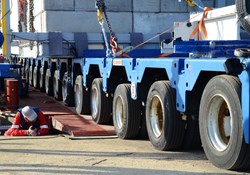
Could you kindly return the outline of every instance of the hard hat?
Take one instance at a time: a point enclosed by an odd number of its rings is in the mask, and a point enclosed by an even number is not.
[[[30,121],[34,121],[37,117],[37,115],[35,111],[29,106],[25,106],[21,111],[22,115]]]

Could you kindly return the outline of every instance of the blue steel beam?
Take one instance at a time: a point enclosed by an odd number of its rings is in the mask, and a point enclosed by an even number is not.
[[[250,91],[250,71],[249,69],[250,65],[250,61],[249,59],[245,59],[243,60],[246,67],[246,70],[241,73],[239,77],[242,85],[241,96],[242,115],[242,123],[244,134],[245,141],[249,144],[250,142],[250,119],[249,121],[250,115],[250,95],[249,97]]]

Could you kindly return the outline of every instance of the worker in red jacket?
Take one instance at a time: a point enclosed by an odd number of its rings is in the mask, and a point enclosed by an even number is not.
[[[46,135],[50,132],[49,131],[48,125],[42,112],[38,109],[33,108],[29,106],[25,106],[21,111],[16,114],[14,121],[11,127],[5,132],[5,136],[33,136]]]

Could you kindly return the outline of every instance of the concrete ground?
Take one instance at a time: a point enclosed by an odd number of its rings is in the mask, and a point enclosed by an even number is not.
[[[8,137],[0,136],[0,174],[23,174],[27,175],[42,174],[54,175],[73,174],[84,174],[88,175],[101,174],[134,175],[138,174],[147,175],[156,175],[160,174],[169,175],[175,174],[179,175],[220,174],[248,174],[248,172],[237,172],[220,169],[213,166],[207,159],[202,149],[180,152],[164,152],[155,150],[149,140],[122,140],[115,137],[117,136],[103,137],[83,137],[80,139],[70,139],[59,134],[55,135],[36,137]],[[27,98],[19,102],[23,106],[28,102]],[[108,130],[113,130],[112,125],[103,127]],[[83,116],[86,120],[91,121],[91,116]],[[32,98],[32,93],[37,91],[31,91],[29,97]],[[40,93],[39,98],[44,98]],[[68,108],[73,111],[75,108]],[[42,104],[43,107],[47,104]],[[53,104],[48,103],[49,106]]]
[[[145,175],[162,174],[168,175],[176,174],[180,175],[203,174],[249,174],[246,172],[235,172],[216,168],[207,160],[202,149],[184,152],[164,152],[158,151],[153,148],[148,140],[123,140],[116,138],[83,138],[80,140],[72,140],[59,135],[52,135],[54,136],[33,137],[8,137],[0,136],[0,174],[65,174],[115,174],[119,175],[124,174],[141,174]]]

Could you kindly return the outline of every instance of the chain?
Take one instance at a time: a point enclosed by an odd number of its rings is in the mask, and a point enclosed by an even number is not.
[[[29,28],[30,32],[35,32],[34,23],[34,17],[33,13],[34,7],[34,0],[29,0]],[[32,50],[34,45],[34,41],[30,41],[30,49]]]
[[[110,40],[109,38],[110,45],[112,49],[113,56],[115,56],[117,52],[121,50],[121,48],[119,48],[117,43],[117,39],[114,32],[113,31],[111,27],[111,26],[108,16],[106,12],[106,6],[104,2],[104,0],[96,0],[96,5],[99,11],[101,11],[101,12],[104,16],[104,18],[108,27],[108,28],[110,35]],[[105,36],[105,33],[104,34]]]
[[[30,32],[35,32],[34,23],[34,17],[33,13],[34,7],[34,0],[29,0],[29,28]]]
[[[18,13],[19,17],[18,24],[18,31],[21,32],[22,31],[22,27],[21,23],[23,14],[22,13],[22,0],[19,0],[18,3]]]
[[[18,3],[18,9],[19,15],[18,28],[19,32],[27,31],[27,7],[28,3],[27,0],[19,0]]]
[[[100,11],[104,14],[104,18],[107,24],[108,28],[109,31],[111,36],[115,37],[115,35],[113,31],[112,30],[111,25],[106,12],[106,6],[104,0],[97,0],[96,3],[96,5]]]
[[[117,39],[114,32],[113,31],[111,27],[111,26],[108,16],[106,12],[106,6],[104,0],[96,0],[96,5],[99,11],[101,11],[101,12],[104,16],[104,18],[106,22],[110,35],[110,45],[112,49],[113,54],[115,54],[117,51],[122,50],[118,47],[117,43]]]
[[[106,9],[106,8],[105,4],[103,0],[96,0],[96,4],[97,8],[101,10],[101,11],[105,11]]]

